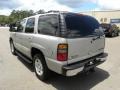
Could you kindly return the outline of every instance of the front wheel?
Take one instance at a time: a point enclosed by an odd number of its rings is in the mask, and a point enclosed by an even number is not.
[[[34,60],[34,65],[35,73],[38,78],[43,81],[47,79],[49,77],[50,73],[50,71],[47,66],[44,58],[41,54],[36,54],[36,56],[35,54],[33,58]]]
[[[14,46],[13,41],[10,41],[10,45],[11,53],[14,55],[16,55],[16,50]]]
[[[119,36],[119,32],[118,31],[117,36]]]
[[[113,31],[111,34],[111,37],[115,37],[115,33]]]

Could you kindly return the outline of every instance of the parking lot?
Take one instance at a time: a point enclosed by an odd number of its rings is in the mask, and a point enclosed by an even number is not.
[[[97,67],[95,73],[89,73],[88,75],[82,74],[72,77],[65,77],[60,75],[54,74],[53,75],[50,79],[45,82],[40,81],[35,75],[33,71],[32,65],[27,63],[23,60],[16,56],[13,56],[10,51],[9,42],[9,33],[8,28],[0,28],[0,90],[120,90],[120,36],[118,37],[110,38],[106,38],[106,45],[105,50],[108,54],[109,55],[107,61],[103,64]]]

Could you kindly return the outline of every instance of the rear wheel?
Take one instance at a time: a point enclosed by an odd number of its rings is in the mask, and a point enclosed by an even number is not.
[[[95,72],[95,67],[94,67],[89,70],[91,72]]]
[[[41,54],[36,54],[36,56],[35,54],[33,58],[34,60],[34,65],[35,73],[38,78],[43,81],[47,79],[49,77],[50,73],[50,71],[47,66],[44,58]]]
[[[13,55],[16,55],[16,50],[14,46],[12,39],[10,42],[10,46],[11,52]]]

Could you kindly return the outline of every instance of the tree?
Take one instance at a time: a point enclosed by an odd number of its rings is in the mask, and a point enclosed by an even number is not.
[[[2,15],[0,15],[0,24],[2,25],[10,23],[8,21],[8,16]]]
[[[35,13],[34,12],[33,10],[13,10],[9,16],[1,15],[0,16],[0,24],[7,24],[14,23],[23,19],[24,18],[34,15],[39,14],[44,14],[45,12],[45,11],[41,9]]]
[[[44,14],[45,12],[45,11],[41,9],[34,14]]]
[[[33,10],[28,10],[30,11],[24,10],[13,10],[10,15],[9,17],[9,21],[16,22],[26,17],[28,17],[34,15],[34,14]]]

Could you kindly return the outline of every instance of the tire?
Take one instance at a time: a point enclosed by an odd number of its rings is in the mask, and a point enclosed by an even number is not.
[[[11,52],[13,55],[16,55],[16,50],[14,46],[12,39],[10,42],[10,46]]]
[[[111,37],[114,37],[115,35],[115,33],[113,31],[111,34]]]
[[[34,67],[35,73],[38,78],[39,79],[43,81],[45,81],[47,78],[48,80],[48,78],[50,75],[50,70],[49,70],[45,61],[45,57],[44,59],[43,55],[39,54],[35,54],[33,58],[34,62]]]
[[[89,71],[93,73],[94,71],[95,73],[95,67],[94,67],[89,70]]]
[[[116,38],[118,36],[118,32],[116,32],[115,34]]]
[[[119,36],[119,32],[118,31],[117,36]]]

